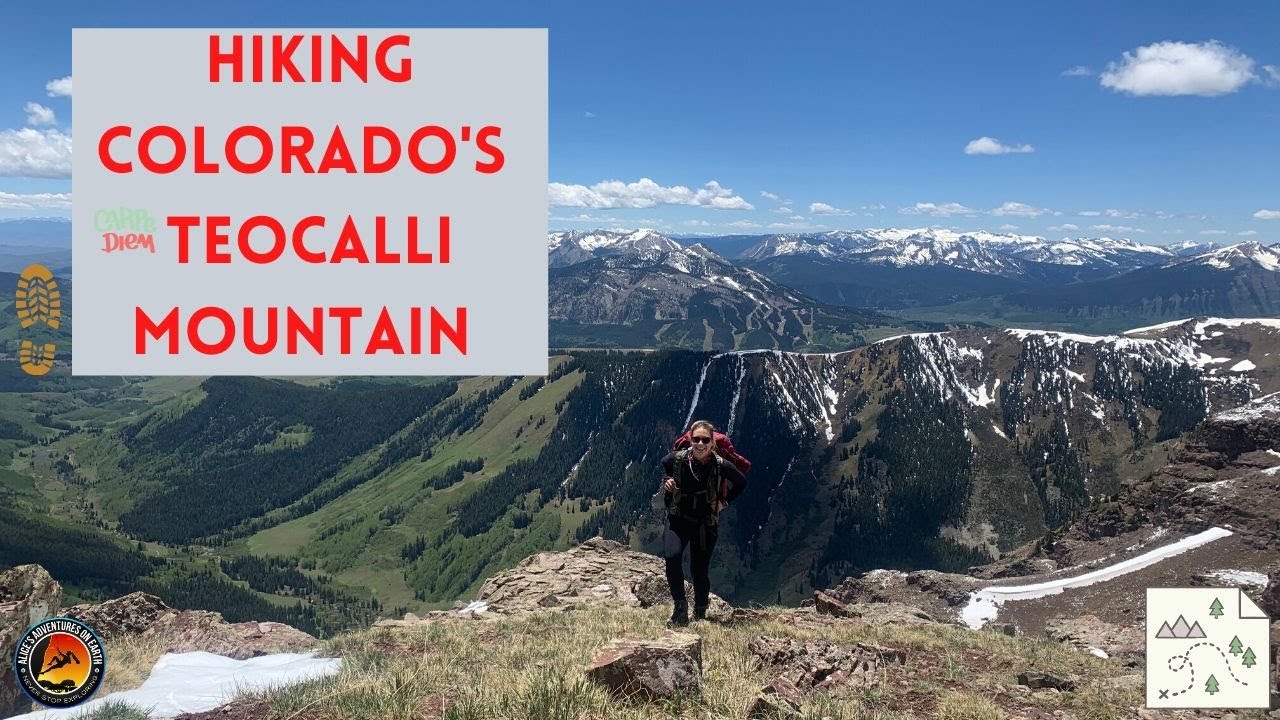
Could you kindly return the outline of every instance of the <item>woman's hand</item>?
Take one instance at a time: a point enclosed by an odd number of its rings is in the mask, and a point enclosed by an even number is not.
[[[717,514],[722,511],[729,506],[729,502],[722,500],[716,500],[716,512]]]
[[[676,486],[675,479],[672,477],[665,477],[662,487],[664,491],[669,493],[674,491]]]

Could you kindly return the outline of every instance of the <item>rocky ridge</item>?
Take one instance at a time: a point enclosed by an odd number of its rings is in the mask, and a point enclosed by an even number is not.
[[[82,620],[107,641],[127,636],[154,637],[162,640],[163,652],[177,653],[201,651],[236,659],[245,659],[273,653],[298,652],[314,648],[319,643],[313,636],[284,624],[275,622],[251,622],[227,623],[220,613],[201,610],[175,610],[155,596],[140,591],[96,605],[77,605],[65,610],[64,615]]]
[[[18,685],[12,660],[19,640],[30,626],[46,618],[57,616],[60,610],[63,592],[61,586],[39,565],[21,565],[0,573],[0,659],[4,660],[0,667],[0,718],[27,710],[32,705]]]

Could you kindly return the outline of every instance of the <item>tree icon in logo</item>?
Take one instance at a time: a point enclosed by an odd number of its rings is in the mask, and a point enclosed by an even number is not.
[[[1223,604],[1216,597],[1210,607],[1210,615],[1215,618],[1221,618],[1224,614]]]

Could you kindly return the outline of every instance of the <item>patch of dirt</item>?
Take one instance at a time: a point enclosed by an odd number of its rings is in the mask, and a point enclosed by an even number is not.
[[[439,720],[445,717],[448,710],[454,703],[455,699],[449,696],[437,693],[431,693],[424,698],[421,716],[422,720]]]

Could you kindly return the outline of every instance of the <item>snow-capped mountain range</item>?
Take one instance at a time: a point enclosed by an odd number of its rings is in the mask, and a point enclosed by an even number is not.
[[[1255,241],[1220,248],[1216,243],[1183,242],[1168,246],[1146,244],[1123,238],[1102,237],[1049,240],[1044,237],[982,231],[960,232],[936,228],[902,229],[891,228],[761,236],[749,247],[731,259],[755,262],[771,258],[802,256],[837,259],[899,267],[942,265],[993,275],[1018,278],[1027,274],[1027,262],[1092,269],[1113,275],[1144,267],[1173,264],[1188,257],[1221,269],[1234,266],[1231,259],[1255,262],[1265,269],[1275,270],[1280,244],[1269,247]],[[609,255],[652,257],[684,249],[683,244],[650,228],[635,230],[558,231],[548,235],[549,265],[561,267]],[[703,244],[703,252],[719,258],[710,248]]]
[[[593,231],[568,231],[549,233],[548,240],[549,266],[562,267],[609,255],[657,256],[664,252],[681,252],[684,246],[670,238],[648,228],[632,231],[597,230]]]
[[[1236,269],[1254,264],[1266,270],[1275,272],[1280,270],[1280,251],[1277,246],[1267,247],[1257,242],[1246,242],[1194,256],[1188,261],[1224,270]]]
[[[1108,237],[1066,239],[1054,241],[1042,237],[982,231],[962,232],[933,228],[915,229],[873,229],[797,235],[766,236],[740,256],[744,259],[756,260],[797,255],[809,255],[896,266],[946,265],[986,274],[1016,277],[1027,275],[1027,263],[1042,263],[1118,273],[1176,259],[1180,253],[1174,249]]]

